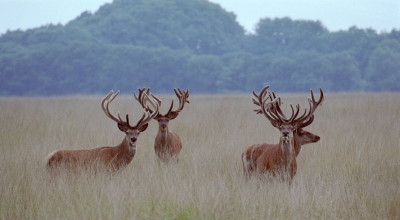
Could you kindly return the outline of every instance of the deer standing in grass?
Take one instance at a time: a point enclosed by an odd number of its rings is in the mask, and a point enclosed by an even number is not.
[[[120,144],[114,147],[104,147],[87,150],[57,150],[51,153],[47,157],[47,168],[50,170],[61,166],[68,169],[85,168],[83,169],[94,168],[96,170],[101,168],[113,172],[120,170],[127,166],[132,160],[136,152],[138,135],[147,129],[150,120],[157,115],[159,108],[158,103],[144,95],[143,101],[148,101],[154,109],[151,113],[144,109],[144,114],[134,127],[129,124],[129,117],[127,113],[125,122],[120,116],[118,111],[118,118],[112,115],[109,109],[109,105],[117,96],[119,92],[115,93],[111,90],[107,96],[103,99],[101,104],[104,112],[109,118],[116,122],[119,129],[125,133],[125,137]],[[140,103],[145,107],[147,103]]]
[[[303,124],[302,127],[300,127],[293,132],[294,145],[295,155],[297,157],[301,150],[302,145],[319,142],[320,138],[319,136],[307,131],[302,128],[304,128],[312,123],[314,119],[313,115],[308,122]],[[242,156],[243,165],[246,176],[250,174],[254,171],[254,167],[252,165],[251,167],[250,159],[252,154],[254,150],[258,145],[256,144],[248,147],[243,151]],[[257,114],[262,114],[262,110],[261,109],[258,109],[254,110]],[[273,92],[271,92],[272,98],[275,99],[277,95]],[[253,99],[254,104],[258,105],[259,107],[259,104],[257,100]],[[258,95],[254,94],[257,99],[258,99]],[[276,103],[280,105],[283,103]]]
[[[185,103],[189,103],[188,99],[189,95],[189,90],[173,89],[179,101],[179,106],[176,110],[172,110],[173,108],[173,99],[169,111],[165,114],[159,113],[153,118],[158,121],[159,127],[158,132],[155,139],[154,145],[154,149],[156,154],[160,161],[167,163],[170,162],[178,162],[178,156],[182,148],[182,144],[178,135],[175,133],[169,130],[168,125],[169,121],[175,119],[183,108]],[[141,89],[143,90],[139,90],[139,97],[134,94],[136,99],[142,104],[143,95],[146,94],[150,97],[150,91],[149,87],[145,92],[145,88]],[[152,94],[151,95],[158,103],[160,107],[162,102],[159,98],[158,98]],[[142,105],[143,107],[148,109],[151,113],[152,110]]]
[[[247,147],[242,154],[242,160],[245,173],[247,177],[254,172],[258,174],[270,173],[274,176],[279,175],[283,180],[288,179],[290,183],[297,171],[297,163],[296,158],[300,151],[301,145],[316,142],[320,139],[318,136],[304,130],[302,129],[311,124],[314,119],[314,113],[317,108],[322,102],[324,98],[322,89],[320,87],[320,99],[315,101],[314,95],[311,89],[311,95],[312,99],[308,99],[310,106],[309,113],[306,109],[302,116],[298,117],[299,109],[299,104],[296,105],[296,112],[291,104],[292,115],[289,119],[284,115],[280,107],[281,103],[280,97],[277,96],[273,93],[268,92],[268,97],[267,94],[268,85],[261,90],[259,96],[253,91],[255,98],[252,98],[254,103],[261,108],[254,111],[264,114],[274,127],[275,127],[280,131],[281,135],[280,142],[276,144],[262,143],[264,144],[257,144]],[[271,101],[267,102],[268,98]]]

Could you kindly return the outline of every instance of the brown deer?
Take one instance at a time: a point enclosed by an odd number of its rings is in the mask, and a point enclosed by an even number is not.
[[[296,158],[300,152],[301,148],[301,146],[306,144],[318,142],[321,138],[319,136],[307,131],[302,128],[304,128],[312,123],[314,119],[314,116],[312,116],[309,121],[308,121],[302,125],[303,126],[299,128],[294,131],[294,135],[293,138],[295,139],[295,143],[294,150],[295,148]],[[259,106],[260,105],[258,101],[256,99],[252,98],[254,104],[255,104]],[[258,109],[254,110],[257,114],[262,114],[262,110],[261,109]],[[275,93],[271,91],[271,95],[274,100],[277,97]],[[258,100],[258,95],[254,93],[254,95]],[[276,103],[280,106],[281,106],[282,102]],[[284,115],[285,114],[281,111],[280,112],[280,114]],[[279,107],[277,110],[281,110]]]
[[[155,139],[154,145],[154,149],[156,154],[160,161],[167,163],[170,162],[178,162],[178,156],[182,148],[182,144],[179,136],[175,133],[169,130],[168,125],[169,121],[175,119],[183,108],[185,103],[189,103],[188,99],[189,95],[189,90],[173,89],[179,101],[179,106],[176,110],[172,110],[173,108],[173,99],[169,111],[165,114],[159,113],[153,118],[158,121],[159,127],[158,132]],[[137,101],[142,104],[143,95],[146,94],[150,97],[150,87],[145,92],[145,88],[139,91],[139,96],[134,95]],[[160,107],[162,102],[159,98],[158,98],[152,94],[151,95],[158,103]],[[152,110],[142,105],[143,107],[148,109],[151,113]]]
[[[301,128],[299,128],[293,132],[294,146],[295,156],[297,157],[300,152],[302,145],[319,142],[320,138],[319,136],[305,130]],[[259,146],[259,144],[255,144],[248,147],[246,147],[242,154],[242,159],[244,171],[246,176],[248,177],[252,174],[254,170],[253,163],[250,162],[253,153],[255,148]]]
[[[262,143],[264,144],[257,144],[247,147],[242,154],[242,160],[245,173],[247,177],[254,172],[254,171],[259,174],[269,173],[275,176],[279,174],[281,178],[291,181],[297,170],[297,163],[296,158],[300,151],[301,145],[316,142],[320,139],[318,136],[304,130],[302,129],[311,124],[314,119],[314,113],[317,108],[322,102],[324,97],[322,89],[320,87],[320,97],[319,101],[315,101],[314,95],[311,89],[311,95],[312,99],[308,99],[310,106],[309,113],[306,109],[302,116],[298,117],[299,109],[299,104],[296,105],[296,112],[291,104],[292,115],[288,120],[281,110],[281,102],[280,97],[276,96],[275,93],[268,92],[268,97],[267,94],[268,85],[262,89],[259,95],[253,91],[255,98],[252,98],[254,103],[262,108],[254,110],[258,113],[264,114],[274,127],[279,128],[281,135],[280,142],[276,144]],[[268,98],[271,101],[267,102]]]
[[[126,117],[126,121],[122,120],[118,111],[118,118],[112,115],[109,109],[109,105],[117,96],[119,92],[115,93],[111,90],[107,96],[103,99],[101,104],[104,112],[109,118],[116,122],[119,129],[125,133],[125,137],[120,144],[114,147],[104,147],[87,150],[57,150],[49,154],[46,159],[48,170],[53,170],[57,167],[63,167],[67,169],[85,168],[83,169],[94,168],[95,173],[99,169],[104,169],[107,171],[114,172],[122,169],[128,165],[132,160],[136,152],[137,145],[136,147],[138,137],[141,132],[145,131],[148,126],[148,122],[157,115],[159,108],[158,103],[148,98],[146,93],[144,94],[145,98],[143,100],[149,101],[149,102],[154,108],[151,114],[144,108],[144,114],[134,127],[129,124],[129,117],[127,113]],[[146,106],[145,102],[140,104]]]

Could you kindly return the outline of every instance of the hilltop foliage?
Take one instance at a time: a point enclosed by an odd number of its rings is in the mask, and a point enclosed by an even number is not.
[[[0,95],[6,96],[15,95],[54,95],[107,93],[111,89],[118,89],[124,92],[129,92],[142,87],[151,87],[154,92],[171,93],[173,87],[189,88],[193,93],[237,93],[248,92],[268,84],[278,92],[304,92],[321,86],[327,91],[400,91],[400,31],[395,29],[386,33],[378,33],[374,30],[352,27],[346,31],[330,32],[320,21],[294,20],[287,18],[263,18],[257,23],[255,34],[246,34],[243,28],[236,21],[236,15],[226,11],[218,5],[204,0],[114,0],[113,3],[103,5],[96,13],[85,12],[65,25],[56,25],[52,24],[24,31],[10,31],[0,36]]]

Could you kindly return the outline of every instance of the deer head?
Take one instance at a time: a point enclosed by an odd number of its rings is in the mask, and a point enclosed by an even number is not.
[[[144,112],[141,118],[135,126],[130,125],[129,120],[129,114],[126,115],[126,122],[122,119],[118,111],[118,117],[113,116],[110,112],[109,108],[109,104],[116,98],[119,92],[115,93],[111,90],[107,96],[102,100],[102,108],[105,114],[111,119],[116,122],[119,129],[126,134],[125,139],[131,146],[135,145],[138,137],[140,133],[146,130],[148,126],[148,122],[158,114],[159,107],[158,103],[152,100],[145,94],[144,94],[142,99],[146,102],[148,101],[154,108],[151,113],[148,111],[149,107],[146,105],[147,108],[144,108]]]
[[[306,108],[303,114],[297,118],[300,108],[299,104],[296,104],[296,110],[294,110],[293,106],[294,105],[290,104],[292,112],[291,118],[287,118],[281,109],[281,105],[282,103],[280,97],[273,92],[267,91],[270,86],[266,86],[261,90],[260,94],[256,94],[253,90],[254,97],[252,99],[254,104],[260,106],[260,109],[253,110],[259,114],[264,114],[274,127],[278,128],[281,133],[281,140],[286,140],[295,132],[300,131],[304,128],[312,123],[314,119],[314,113],[317,108],[321,104],[324,99],[324,95],[322,90],[320,87],[320,97],[318,101],[315,100],[313,91],[311,89],[311,98],[307,98],[310,106],[309,112]],[[316,136],[314,140],[320,138]],[[268,99],[270,100],[268,103]]]
[[[171,105],[167,113],[165,114],[158,113],[154,118],[154,119],[158,121],[160,131],[164,132],[168,130],[168,122],[176,118],[180,112],[184,107],[185,102],[186,103],[190,103],[188,100],[189,94],[189,90],[182,90],[174,88],[174,91],[179,101],[179,105],[177,109],[176,110],[172,110],[174,101],[172,99]],[[144,95],[150,95],[150,89],[150,88],[145,89],[145,88],[139,90],[139,95],[134,94],[135,98],[138,102],[142,104],[142,106],[142,107],[147,109],[151,112],[152,110],[143,105],[143,102],[142,100]],[[156,101],[157,101],[159,106],[161,106],[162,101],[158,98],[152,94],[151,95]]]

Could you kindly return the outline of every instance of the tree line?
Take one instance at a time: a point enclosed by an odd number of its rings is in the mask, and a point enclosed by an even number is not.
[[[9,31],[0,36],[0,95],[5,96],[19,95],[24,96],[36,96],[82,94],[104,94],[112,89],[130,92],[138,88],[147,87],[158,93],[171,93],[173,87],[188,88],[194,93],[247,93],[269,84],[276,92],[305,92],[312,88],[323,87],[325,91],[341,92],[362,91],[400,91],[400,31],[395,29],[388,32],[377,33],[374,29],[362,29],[352,27],[345,31],[330,32],[320,21],[296,20],[286,17],[273,19],[266,17],[258,21],[254,34],[246,34],[243,28],[237,23],[235,14],[226,11],[218,5],[204,0],[115,0],[111,3],[105,4],[96,13],[84,12],[66,25],[52,24],[24,31]]]

